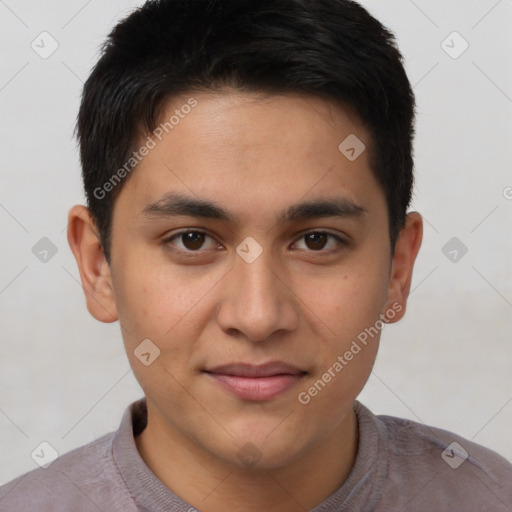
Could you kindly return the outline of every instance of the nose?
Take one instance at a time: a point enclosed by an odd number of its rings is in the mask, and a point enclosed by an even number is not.
[[[222,287],[223,293],[217,312],[217,319],[223,330],[229,334],[240,337],[245,337],[251,341],[255,342],[268,340],[276,331],[293,331],[297,327],[299,319],[296,298],[288,283],[282,268],[277,262],[273,261],[271,251],[263,251],[254,261],[250,262],[236,254],[232,270],[228,273]]]

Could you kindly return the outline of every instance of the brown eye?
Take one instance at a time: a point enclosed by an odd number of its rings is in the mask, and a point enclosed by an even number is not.
[[[187,232],[180,235],[184,246],[190,250],[196,250],[200,249],[204,242],[205,234],[201,232]]]
[[[326,233],[312,233],[305,236],[306,244],[310,249],[314,250],[318,250],[323,249],[327,241],[328,237]]]
[[[304,239],[304,244],[306,250],[314,252],[324,252],[326,253],[346,245],[346,242],[340,237],[327,232],[316,231],[304,234],[296,244],[297,244]],[[332,244],[331,240],[336,242]],[[303,249],[304,247],[300,247],[298,248]]]
[[[201,231],[193,230],[188,230],[177,233],[165,240],[164,243],[171,245],[184,252],[199,252],[209,247],[204,247],[206,239],[211,239],[210,247],[216,246],[216,244],[212,237]]]

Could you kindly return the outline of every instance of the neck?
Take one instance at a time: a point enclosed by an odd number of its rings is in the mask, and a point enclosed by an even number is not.
[[[212,512],[227,512],[243,510],[249,512],[261,511],[274,512],[285,510],[292,512],[302,512],[314,508],[336,491],[347,479],[356,457],[358,441],[357,415],[351,409],[325,442],[312,448],[306,453],[285,466],[268,468],[244,468],[214,456],[199,447],[189,439],[181,437],[151,414],[148,403],[148,423],[146,428],[135,440],[139,453],[152,472],[173,492],[195,508]]]

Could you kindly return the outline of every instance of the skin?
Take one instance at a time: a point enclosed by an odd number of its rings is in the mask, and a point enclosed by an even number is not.
[[[312,509],[340,487],[350,472],[357,454],[358,428],[352,405],[369,377],[378,349],[380,331],[307,405],[298,402],[298,394],[308,390],[366,328],[374,325],[381,315],[394,308],[394,323],[404,315],[415,259],[422,240],[422,219],[416,212],[409,213],[392,255],[389,244],[387,208],[384,193],[370,170],[367,150],[351,162],[337,148],[349,134],[356,134],[369,148],[369,135],[353,112],[319,98],[291,95],[265,97],[232,90],[195,94],[198,105],[149,153],[128,178],[114,206],[111,266],[106,263],[95,225],[86,207],[77,204],[69,213],[68,241],[77,261],[90,313],[103,323],[119,320],[129,361],[148,401],[148,426],[135,440],[142,458],[159,479],[190,504],[203,511],[302,511]],[[273,399],[258,402],[237,398],[202,371],[206,368],[239,361],[257,364],[280,360],[307,372],[297,383]],[[170,191],[214,201],[234,215],[234,223],[213,219],[143,215],[143,210]],[[297,202],[335,196],[346,198],[365,210],[358,216],[313,218],[280,225],[275,216]],[[143,339],[150,339],[160,350],[160,356],[146,367],[133,353]],[[250,235],[264,251],[249,264],[235,250]],[[179,236],[170,241],[169,237],[185,228],[204,230],[208,235],[193,244]],[[250,468],[238,455],[250,443],[260,459]],[[329,232],[346,242],[330,237],[315,245],[303,235],[313,232]],[[175,97],[167,106],[166,119],[187,100]]]

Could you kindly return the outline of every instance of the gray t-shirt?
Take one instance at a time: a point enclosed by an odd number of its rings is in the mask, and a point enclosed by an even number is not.
[[[449,432],[407,420],[388,416],[376,416],[357,401],[354,405],[359,425],[359,445],[355,463],[347,480],[338,490],[315,508],[314,512],[370,511],[381,512],[503,511],[512,512],[512,464],[496,453]],[[62,455],[46,468],[38,468],[0,487],[0,512],[192,512],[196,510],[167,488],[148,468],[138,453],[134,437],[145,428],[147,419],[146,403],[144,398],[131,404],[125,411],[118,431],[107,434],[93,442]]]

